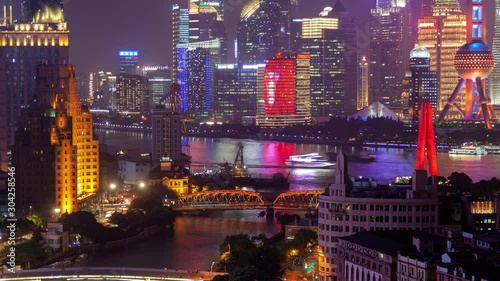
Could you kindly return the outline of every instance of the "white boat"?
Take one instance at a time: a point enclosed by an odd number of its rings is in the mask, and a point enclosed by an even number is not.
[[[450,154],[465,155],[487,155],[488,153],[484,146],[463,146],[459,148],[455,148],[451,149],[448,153]]]
[[[486,150],[488,154],[500,154],[500,145],[485,145],[483,146],[485,150]]]
[[[328,168],[332,167],[336,164],[327,160],[323,159],[323,157],[317,153],[310,153],[308,154],[300,155],[296,155],[290,156],[288,160],[285,162],[287,166],[301,168]]]

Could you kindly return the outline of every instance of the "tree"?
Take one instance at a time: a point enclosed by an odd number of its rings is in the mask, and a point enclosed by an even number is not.
[[[259,272],[257,268],[253,266],[247,266],[243,267],[237,267],[234,271],[229,274],[229,281],[251,281],[262,280],[260,279],[259,278]]]
[[[37,213],[30,213],[32,214],[28,215],[26,219],[30,221],[35,225],[38,227],[42,227],[43,225],[43,219],[41,215]]]
[[[469,176],[462,172],[454,172],[448,177],[449,181],[450,186],[451,185],[452,189],[459,193],[464,192],[469,192],[472,186],[473,181],[472,180]]]

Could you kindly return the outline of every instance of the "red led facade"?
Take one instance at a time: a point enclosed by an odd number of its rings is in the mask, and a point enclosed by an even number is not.
[[[264,72],[264,103],[265,115],[295,115],[295,61],[292,59],[272,59],[267,62]]]
[[[431,103],[426,102],[422,102],[421,105],[418,138],[416,161],[416,170],[426,170],[426,160],[430,161],[429,162],[429,174],[432,176],[438,176],[438,172],[437,153],[436,149],[435,136]]]

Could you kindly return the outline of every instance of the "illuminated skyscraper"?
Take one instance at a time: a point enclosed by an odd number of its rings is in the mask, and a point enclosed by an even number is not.
[[[120,51],[119,54],[119,74],[127,74],[134,75],[138,74],[138,51]]]
[[[240,89],[238,81],[238,69],[236,64],[217,64],[214,70],[214,84],[213,107],[213,117],[215,122],[241,123],[243,114],[246,108],[250,106],[247,102],[244,101],[247,97],[240,95]],[[243,104],[246,106],[239,106]]]
[[[357,93],[356,82],[353,86],[353,81],[357,81],[357,63],[358,49],[356,46],[356,30],[353,17],[345,10],[340,1],[337,1],[334,7],[327,7],[315,18],[304,18],[302,21],[302,52],[310,54],[311,58],[311,115],[314,117],[326,117],[330,116],[351,114],[356,111],[356,103]]]
[[[369,63],[366,57],[367,56],[362,56],[359,65],[358,89],[357,102],[357,110],[361,110],[369,105]]]
[[[178,82],[180,86],[180,93],[183,101],[184,113],[189,115],[199,121],[208,118],[211,110],[211,106],[213,86],[213,72],[215,64],[221,63],[221,40],[219,38],[211,40],[177,45],[178,53]]]
[[[467,33],[466,15],[462,13],[459,4],[457,0],[436,0],[433,9],[433,16],[429,17],[425,17],[419,20],[418,42],[419,46],[426,48],[430,53],[431,67],[431,71],[436,71],[439,76],[439,87],[437,108],[440,112],[448,101],[449,95],[454,91],[458,78],[454,65],[454,56],[459,47],[466,43]],[[457,111],[452,111],[451,116],[458,117],[460,113]],[[461,99],[461,95],[456,102],[460,105]]]
[[[35,89],[35,82],[34,78],[37,64],[42,61],[51,64],[67,63],[69,59],[69,34],[62,10],[59,5],[49,5],[37,10],[33,17],[33,22],[27,23],[15,23],[0,31],[0,56],[4,59],[0,66],[0,170],[6,171],[9,160],[8,153],[8,147],[14,144],[14,132],[17,125],[21,110],[29,104]],[[38,5],[44,1],[35,1]]]
[[[172,9],[172,47],[173,77],[174,83],[177,79],[178,63],[177,45],[182,44],[189,43],[189,14],[190,0],[173,0]]]
[[[40,64],[37,69],[36,76],[36,98],[30,103],[30,107],[22,110],[19,127],[16,134],[16,143],[13,150],[18,195],[20,207],[26,210],[29,206],[45,215],[53,215],[55,208],[62,213],[70,213],[89,206],[89,200],[93,200],[99,189],[99,143],[94,138],[93,133],[92,116],[86,107],[82,106],[75,89],[75,67],[71,65],[48,65]]]
[[[258,75],[257,109],[256,124],[261,127],[282,127],[296,125],[304,125],[309,124],[311,120],[310,107],[310,56],[307,54],[299,54],[295,57],[283,57],[279,52],[275,58],[267,61],[265,67]]]
[[[132,113],[139,114],[149,113],[149,105],[147,93],[146,78],[140,75],[122,74],[117,77],[116,87],[117,109],[120,112],[128,112]]]
[[[410,6],[403,0],[394,1],[379,1],[379,6],[371,10],[372,17],[378,23],[370,26],[372,37],[370,41],[370,94],[373,98],[373,101],[378,101],[385,104],[401,105],[401,88],[404,75],[409,67],[408,54],[413,47],[414,39],[412,28],[412,15]],[[387,7],[389,2],[391,6]]]
[[[428,50],[419,46],[412,50],[410,57],[410,70],[411,74],[410,85],[411,88],[408,102],[410,122],[415,130],[420,114],[420,110],[422,102],[427,102],[431,105],[431,109],[434,110],[433,116],[436,115],[438,83],[438,74],[434,71],[430,71],[430,54]]]
[[[172,69],[167,66],[147,66],[142,68],[142,75],[145,79],[145,83],[146,82],[149,100],[147,101],[151,110],[158,104],[160,100],[165,94],[169,92],[170,87],[172,83]]]
[[[489,77],[489,84],[490,88],[489,88],[492,101],[492,104],[500,104],[500,0],[495,0],[495,21],[494,30],[493,45],[492,50],[495,60],[494,68],[493,71]]]
[[[238,25],[237,36],[238,64],[254,64],[263,63],[267,59],[271,59],[278,52],[286,52],[291,51],[291,25],[292,21],[290,13],[291,8],[291,4],[290,0],[250,0],[243,8],[240,17],[240,21]]]

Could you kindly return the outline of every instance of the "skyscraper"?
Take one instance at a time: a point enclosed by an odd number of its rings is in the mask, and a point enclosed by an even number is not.
[[[221,40],[218,38],[212,40],[182,44],[177,44],[178,56],[178,82],[180,86],[180,94],[182,98],[184,113],[193,117],[198,121],[206,119],[210,115],[213,90],[213,70],[216,63],[221,63]]]
[[[13,151],[20,208],[26,208],[31,205],[35,211],[51,216],[56,208],[61,213],[70,213],[76,211],[97,193],[99,189],[99,145],[93,134],[92,116],[86,107],[82,106],[75,90],[75,67],[71,65],[50,65],[40,64],[37,69],[36,76],[36,98],[31,102],[29,108],[23,109]]]
[[[237,36],[238,64],[254,64],[263,63],[267,59],[271,59],[278,52],[289,52],[291,49],[291,27],[292,19],[290,14],[291,6],[290,0],[250,0],[243,8],[240,17],[240,21],[238,25]]]
[[[127,74],[136,75],[138,72],[138,51],[120,51],[119,54],[119,74]]]
[[[326,117],[341,114],[351,114],[356,111],[357,83],[355,83],[357,75],[357,63],[358,49],[356,46],[356,30],[353,17],[345,10],[340,1],[337,1],[334,7],[327,7],[320,13],[319,17],[313,18],[304,18],[302,21],[302,52],[310,54],[311,58],[311,115],[314,117]]]
[[[366,57],[367,56],[362,56],[359,65],[358,87],[357,106],[357,110],[361,110],[369,105],[369,63]]]
[[[9,160],[8,153],[8,147],[14,144],[14,132],[20,115],[21,109],[27,107],[35,90],[35,82],[34,78],[37,64],[42,61],[51,64],[67,63],[69,59],[69,31],[60,5],[48,5],[37,6],[47,2],[53,3],[56,1],[31,1],[37,3],[32,5],[24,2],[25,8],[31,11],[36,11],[29,23],[15,23],[0,31],[0,56],[4,59],[0,65],[0,170],[6,171]]]
[[[117,109],[120,112],[129,112],[137,114],[142,114],[149,113],[149,106],[145,78],[138,75],[124,74],[117,77],[116,87]]]
[[[409,117],[412,124],[416,125],[420,114],[420,110],[422,102],[427,102],[431,105],[430,109],[434,110],[433,116],[436,116],[438,84],[438,74],[434,71],[430,71],[430,54],[428,50],[422,47],[417,47],[411,51],[410,58],[410,69],[411,73],[409,103],[408,105],[409,109]],[[415,130],[416,126],[414,126]]]
[[[173,78],[173,82],[177,81],[178,62],[177,45],[187,43],[189,42],[189,16],[190,0],[173,0],[172,7],[172,47]]]
[[[372,17],[378,24],[370,26],[372,37],[370,43],[370,92],[374,101],[378,101],[385,104],[401,105],[401,86],[405,72],[409,68],[408,55],[414,44],[414,38],[412,30],[412,15],[410,7],[405,0],[391,1],[379,1],[378,6],[371,10]]]
[[[275,58],[266,61],[265,67],[258,75],[257,108],[256,125],[262,127],[282,127],[296,125],[304,125],[309,124],[311,120],[310,107],[310,56],[307,54],[299,54],[295,57],[283,57],[281,53],[278,53]]]
[[[169,91],[170,87],[172,83],[172,69],[167,66],[147,66],[142,68],[142,75],[146,80],[148,94],[149,100],[147,101],[150,109],[154,109],[159,103],[161,98],[165,96]]]
[[[224,18],[224,9],[222,1],[201,1],[196,4],[199,6],[199,37],[197,41],[205,41],[214,39],[219,38],[221,42],[221,62],[226,64],[227,56],[228,42],[226,28],[223,20]]]
[[[244,110],[249,106],[248,103],[242,102],[242,95],[240,95],[238,79],[238,69],[236,64],[217,64],[214,70],[214,85],[213,108],[213,117],[215,122],[241,123]],[[243,104],[246,106],[239,106]]]
[[[419,20],[418,42],[419,46],[426,48],[430,53],[431,69],[429,70],[438,72],[439,82],[438,101],[437,108],[440,112],[447,103],[449,96],[454,90],[459,78],[454,67],[454,56],[459,47],[466,43],[467,35],[467,26],[465,14],[461,12],[460,6],[458,0],[436,0],[433,9],[433,16],[429,17],[425,17]],[[457,110],[450,113],[454,117],[458,117],[460,114]],[[461,98],[456,101],[460,104]]]
[[[494,31],[493,44],[492,51],[494,55],[495,61],[494,68],[489,78],[489,84],[490,88],[489,88],[492,101],[492,104],[500,104],[500,0],[495,0],[495,12]]]

